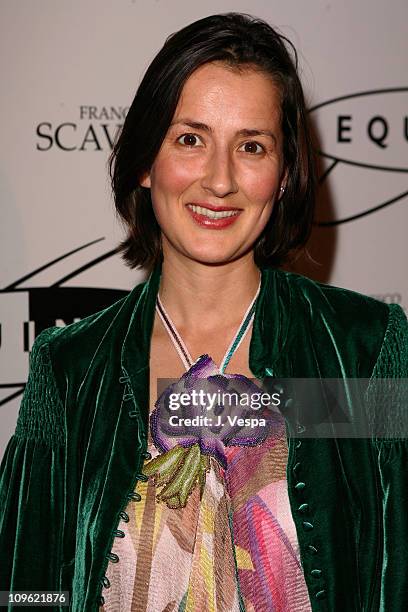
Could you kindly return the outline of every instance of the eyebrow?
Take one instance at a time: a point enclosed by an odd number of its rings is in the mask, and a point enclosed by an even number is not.
[[[264,130],[243,128],[237,132],[237,136],[244,136],[246,137],[263,135],[268,136],[272,138],[275,144],[277,144],[277,139],[274,133],[270,130]],[[206,124],[188,119],[179,119],[179,120],[172,122],[170,126],[171,127],[175,125],[182,124],[190,127],[194,129],[205,131],[209,133],[213,132],[212,128]]]

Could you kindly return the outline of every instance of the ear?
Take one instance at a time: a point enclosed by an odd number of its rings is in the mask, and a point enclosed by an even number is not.
[[[145,172],[141,177],[141,178],[139,181],[140,186],[147,188],[150,188],[151,186],[150,172]]]

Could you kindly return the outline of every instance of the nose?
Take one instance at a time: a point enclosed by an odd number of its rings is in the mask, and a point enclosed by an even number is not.
[[[238,189],[235,173],[234,164],[230,152],[226,149],[218,148],[211,152],[206,161],[202,181],[202,187],[217,197],[222,198],[232,193],[236,193]]]

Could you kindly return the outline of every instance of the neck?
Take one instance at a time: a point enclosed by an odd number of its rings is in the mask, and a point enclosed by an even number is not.
[[[251,251],[247,256],[225,264],[215,265],[206,264],[183,258],[164,257],[159,289],[159,297],[178,330],[194,330],[198,329],[203,333],[238,325],[252,300],[258,288],[260,280],[260,270],[256,265]]]

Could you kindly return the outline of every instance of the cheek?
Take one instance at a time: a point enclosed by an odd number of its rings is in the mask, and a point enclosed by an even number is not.
[[[161,159],[157,159],[152,169],[151,178],[151,192],[154,199],[171,196],[176,196],[182,194],[185,190],[192,182],[193,178],[193,174],[187,164],[177,163],[177,161],[168,157],[164,157]]]
[[[263,173],[261,172],[256,174],[248,173],[243,179],[242,185],[246,192],[248,199],[260,205],[264,205],[272,202],[274,199],[278,189],[278,174],[268,169],[268,171]]]

